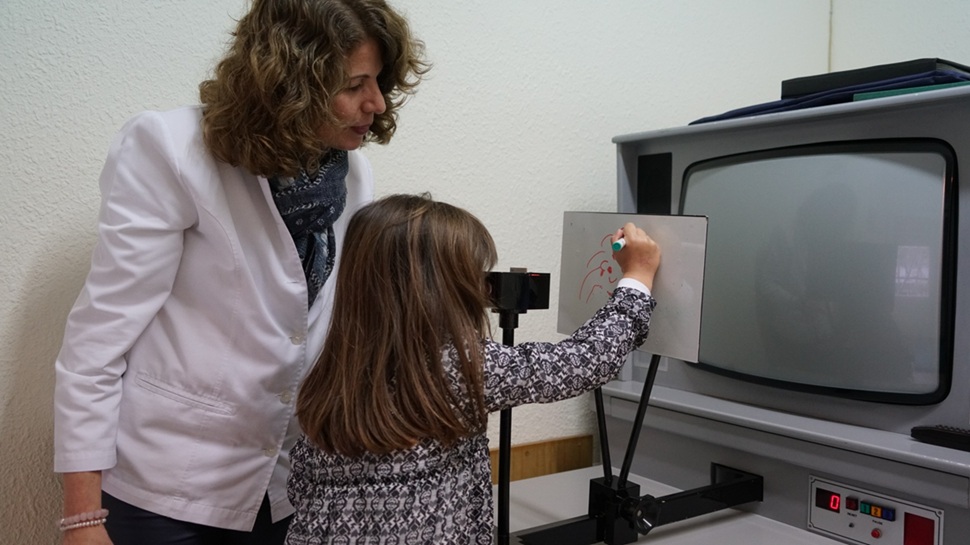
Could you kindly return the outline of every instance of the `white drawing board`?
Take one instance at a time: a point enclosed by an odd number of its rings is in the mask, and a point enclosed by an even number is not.
[[[708,218],[703,216],[674,216],[584,212],[566,212],[564,216],[558,322],[557,331],[570,335],[609,299],[622,273],[612,254],[611,235],[627,222],[634,222],[661,246],[661,264],[654,281],[652,292],[658,303],[651,320],[651,330],[640,350],[691,362],[698,361],[701,313]]]

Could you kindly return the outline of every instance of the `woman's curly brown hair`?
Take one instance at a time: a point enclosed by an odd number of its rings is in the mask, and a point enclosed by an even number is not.
[[[374,39],[381,48],[383,68],[377,78],[387,109],[377,115],[366,140],[386,144],[396,131],[397,112],[431,66],[423,59],[424,43],[412,37],[407,21],[382,0],[254,0],[250,11],[240,19],[227,54],[216,66],[214,77],[200,84],[200,96],[203,107],[203,132],[206,145],[217,159],[246,169],[255,174],[293,176],[302,168],[313,170],[329,148],[319,138],[320,127],[338,122],[332,112],[332,100],[348,83],[346,59],[354,49],[368,39]]]

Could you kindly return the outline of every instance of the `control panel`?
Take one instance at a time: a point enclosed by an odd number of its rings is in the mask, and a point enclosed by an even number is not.
[[[942,545],[944,512],[938,509],[878,493],[816,477],[810,475],[808,529],[824,535],[850,543],[873,545]]]

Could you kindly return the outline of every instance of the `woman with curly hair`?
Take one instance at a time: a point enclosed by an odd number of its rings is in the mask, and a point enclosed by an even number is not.
[[[63,344],[55,366],[55,468],[64,482],[63,544],[282,544],[293,510],[286,496],[290,451],[300,431],[294,415],[297,387],[320,354],[332,310],[334,281],[349,217],[374,197],[371,166],[358,149],[365,142],[387,143],[395,133],[398,110],[430,67],[423,59],[423,44],[412,36],[406,20],[382,0],[255,0],[234,31],[232,43],[210,79],[200,85],[201,105],[160,112],[142,112],[127,122],[111,145],[100,179],[102,205],[90,272],[67,321]]]

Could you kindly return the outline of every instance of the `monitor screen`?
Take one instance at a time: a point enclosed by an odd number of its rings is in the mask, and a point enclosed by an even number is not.
[[[710,218],[700,334],[699,367],[733,377],[799,390],[839,395],[855,399],[923,405],[940,401],[948,393],[952,356],[952,321],[955,209],[955,192],[950,188],[955,167],[952,149],[938,141],[908,140],[814,145],[743,154],[697,163],[684,172],[680,213]]]

